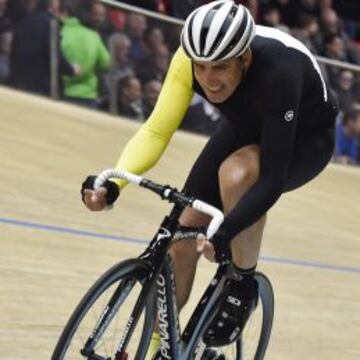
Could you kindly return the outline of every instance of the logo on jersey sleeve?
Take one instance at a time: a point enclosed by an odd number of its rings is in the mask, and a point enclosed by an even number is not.
[[[284,117],[284,119],[288,122],[292,121],[294,117],[294,110],[291,110],[287,111]]]

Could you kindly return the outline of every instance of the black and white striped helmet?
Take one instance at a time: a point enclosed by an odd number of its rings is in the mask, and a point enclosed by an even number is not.
[[[181,45],[190,58],[197,61],[204,61],[208,62],[225,60],[234,57],[241,56],[249,47],[252,40],[255,35],[255,23],[248,9],[241,5],[236,5],[232,0],[218,0],[202,6],[194,10],[187,18],[181,34]]]

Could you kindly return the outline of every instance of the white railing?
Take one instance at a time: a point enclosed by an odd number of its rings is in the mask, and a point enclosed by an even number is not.
[[[151,11],[134,6],[119,2],[120,1],[112,0],[99,0],[103,3],[129,12],[134,12],[140,14],[170,23],[178,25],[183,25],[183,21],[175,18]],[[177,0],[180,1],[182,0]]]
[[[185,21],[168,16],[134,6],[123,3],[119,1],[113,0],[99,0],[107,5],[109,5],[126,11],[133,12],[166,22],[173,24],[179,25],[183,25]],[[315,57],[319,63],[323,63],[324,64],[342,68],[351,71],[360,72],[360,66],[353,64],[328,58],[320,56],[315,55]]]
[[[51,48],[51,96],[55,99],[59,98],[59,85],[58,81],[59,77],[58,60],[58,51],[59,47],[58,40],[58,31],[57,24],[55,21],[52,25]],[[183,25],[184,21],[168,16],[127,4],[114,0],[99,0],[106,5],[110,6],[129,12],[133,12],[162,21],[179,26]],[[315,56],[318,62],[324,64],[338,67],[355,72],[360,72],[360,66],[353,64],[319,56]],[[116,83],[114,80],[110,87],[110,112],[116,113]]]

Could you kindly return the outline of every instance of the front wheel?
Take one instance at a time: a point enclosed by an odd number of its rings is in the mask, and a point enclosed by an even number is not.
[[[229,345],[223,347],[217,348],[206,349],[200,360],[263,360],[269,343],[271,333],[274,314],[274,295],[272,286],[269,280],[264,274],[257,272],[255,277],[259,285],[259,302],[257,307],[247,322],[242,332],[241,338]]]
[[[63,331],[59,339],[52,356],[51,360],[94,359],[98,360],[119,359],[140,360],[144,359],[150,340],[155,320],[155,308],[153,296],[149,295],[153,290],[151,273],[141,260],[129,260],[116,265],[99,278],[86,294],[74,311]]]

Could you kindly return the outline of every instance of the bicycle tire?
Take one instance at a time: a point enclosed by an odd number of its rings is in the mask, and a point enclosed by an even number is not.
[[[94,304],[106,290],[119,283],[118,287],[122,286],[120,281],[127,281],[133,278],[141,288],[139,296],[143,296],[145,300],[142,313],[144,313],[144,325],[141,333],[139,345],[137,348],[135,357],[132,359],[139,360],[144,359],[151,337],[155,321],[156,313],[154,297],[148,295],[153,290],[148,286],[147,293],[144,293],[145,283],[150,284],[149,275],[149,271],[141,260],[135,259],[131,259],[120,263],[112,267],[99,278],[87,292],[73,312],[63,330],[56,345],[51,360],[62,360],[66,359],[65,355],[74,336],[84,318],[91,309]],[[130,288],[129,294],[134,289]],[[117,312],[121,311],[121,305]],[[131,326],[136,326],[136,322],[135,324]]]
[[[235,342],[224,347],[216,349],[218,352],[218,356],[207,356],[203,354],[201,360],[218,360],[222,359],[231,360],[263,360],[269,343],[272,327],[274,315],[274,292],[270,280],[262,273],[256,271],[255,277],[259,285],[259,303],[255,312],[259,311],[259,305],[261,306],[262,312],[261,328],[254,356],[248,357],[244,353],[243,335]],[[195,358],[194,354],[189,358]],[[228,354],[231,350],[231,355]],[[246,324],[244,330],[246,330]]]

